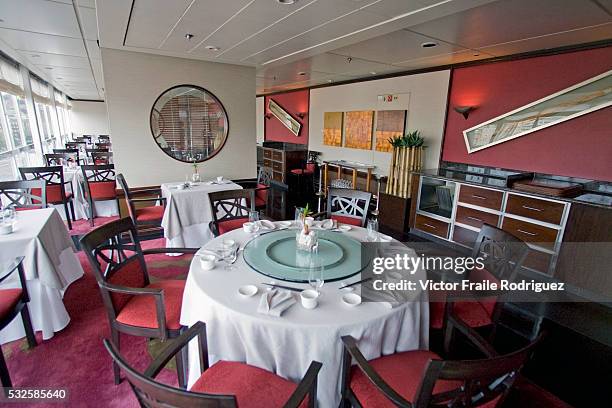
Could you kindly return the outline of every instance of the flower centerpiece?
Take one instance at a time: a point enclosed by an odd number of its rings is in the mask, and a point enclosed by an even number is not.
[[[309,216],[311,213],[308,203],[302,211],[300,218],[301,223],[301,227],[300,231],[296,235],[296,249],[304,251],[311,252],[317,248],[318,239],[315,231],[311,229],[313,219]]]

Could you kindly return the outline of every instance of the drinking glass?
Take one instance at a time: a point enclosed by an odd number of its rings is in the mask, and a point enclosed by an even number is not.
[[[371,242],[374,242],[378,240],[378,223],[377,219],[368,219],[367,224],[367,240]]]
[[[294,222],[296,228],[300,229],[302,228],[303,218],[303,211],[304,209],[300,207],[296,207],[295,211],[295,215]]]
[[[323,273],[324,269],[318,251],[318,247],[315,247],[311,253],[310,252],[311,259],[308,278],[309,285],[320,295],[320,290],[324,284],[324,277]]]
[[[233,265],[237,258],[237,246],[234,241],[230,240],[223,240],[222,245],[220,252],[221,259],[225,264],[224,270],[229,270],[233,269]]]
[[[255,211],[249,211],[249,220],[253,225],[252,231],[256,237],[259,235],[260,224],[259,219],[259,212]]]

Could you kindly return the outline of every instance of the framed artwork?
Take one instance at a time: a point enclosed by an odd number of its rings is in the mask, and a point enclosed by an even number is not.
[[[368,150],[371,150],[372,146],[373,111],[351,111],[345,113],[344,122],[344,147]]]
[[[404,135],[405,126],[406,112],[405,110],[385,110],[381,111],[377,111],[376,116],[375,147],[375,151],[390,152],[392,151],[392,147],[388,140],[395,137]]]
[[[472,153],[540,130],[612,105],[612,70],[604,73],[560,91],[468,129],[463,132],[468,153]]]
[[[290,131],[296,136],[299,136],[302,124],[295,119],[284,109],[280,105],[270,98],[268,101],[268,111],[275,117]]]
[[[323,144],[325,145],[338,147],[342,146],[342,138],[343,116],[343,112],[325,112],[324,115],[323,138]]]

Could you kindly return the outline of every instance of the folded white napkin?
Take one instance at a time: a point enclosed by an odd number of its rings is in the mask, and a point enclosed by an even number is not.
[[[281,316],[283,312],[295,304],[296,301],[292,294],[288,291],[281,291],[273,288],[272,290],[265,292],[261,297],[258,309],[259,313],[265,314],[277,317]]]
[[[265,229],[272,230],[276,228],[276,225],[272,222],[268,220],[259,220],[261,227]]]

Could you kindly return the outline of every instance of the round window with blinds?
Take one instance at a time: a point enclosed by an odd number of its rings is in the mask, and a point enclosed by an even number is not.
[[[215,156],[222,148],[227,138],[229,126],[227,114],[220,100],[214,95],[205,89],[192,85],[180,85],[167,90],[158,97],[153,106],[150,119],[152,134],[157,144],[166,154],[175,159],[185,162],[202,162]]]

